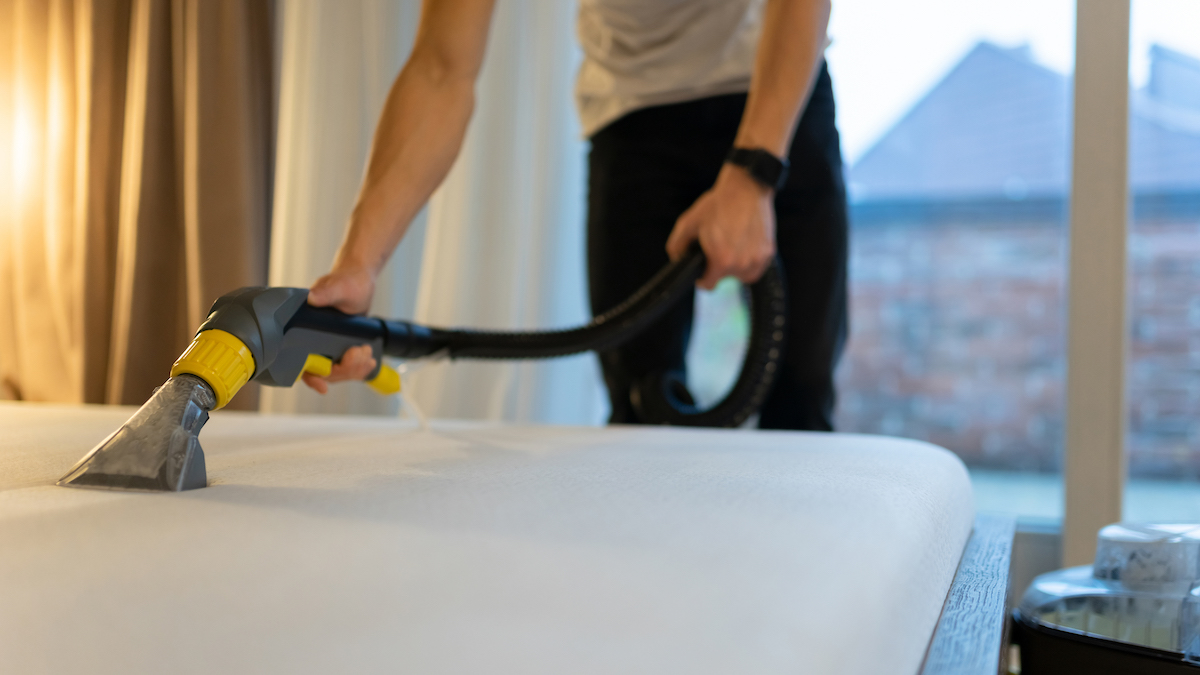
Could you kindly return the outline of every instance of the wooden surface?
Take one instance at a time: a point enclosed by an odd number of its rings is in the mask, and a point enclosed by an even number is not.
[[[985,515],[977,518],[949,593],[922,670],[922,675],[997,675],[1004,662],[1007,626],[1006,603],[1015,521],[1009,516]]]
[[[0,405],[0,673],[55,673],[748,673],[870,674],[918,672],[973,523],[970,486],[964,466],[951,453],[925,443],[870,436],[659,428],[554,428],[438,423],[428,432],[398,420],[316,416],[294,417],[217,412],[203,433],[210,487],[181,494],[123,493],[53,487],[52,482],[129,415],[130,409]]]

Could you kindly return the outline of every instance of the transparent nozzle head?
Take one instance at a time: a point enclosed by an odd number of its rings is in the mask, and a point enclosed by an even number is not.
[[[179,491],[204,487],[207,483],[205,462],[198,436],[216,402],[212,389],[205,381],[192,375],[180,375],[170,379],[155,391],[147,402],[121,427],[94,448],[56,483],[62,486],[122,490],[155,491]]]

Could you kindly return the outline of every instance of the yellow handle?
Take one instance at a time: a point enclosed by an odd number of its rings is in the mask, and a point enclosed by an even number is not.
[[[379,372],[375,378],[367,381],[367,384],[378,393],[382,395],[391,395],[400,392],[401,388],[401,379],[399,374],[396,370],[383,363]]]
[[[378,393],[382,395],[389,395],[397,393],[401,390],[401,382],[399,372],[384,363],[375,378],[367,381],[368,385]],[[308,354],[303,371],[322,377],[328,377],[331,372],[333,361],[325,356],[314,354]]]
[[[308,373],[322,377],[328,377],[331,373],[333,361],[327,357],[316,354],[308,354],[302,373]]]

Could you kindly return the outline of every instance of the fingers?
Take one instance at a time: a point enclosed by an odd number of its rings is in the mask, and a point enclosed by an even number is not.
[[[686,252],[691,243],[698,238],[698,227],[701,221],[696,212],[695,205],[679,217],[668,239],[666,247],[669,258],[673,261],[679,260]]]
[[[715,187],[702,195],[676,222],[667,242],[667,252],[672,260],[677,260],[684,255],[692,242],[698,241],[706,254],[707,264],[703,275],[697,282],[697,287],[711,291],[723,277],[732,276],[747,284],[756,282],[768,267],[774,255],[774,212],[770,194],[763,193],[759,186],[750,184],[723,183],[719,180]]]
[[[350,380],[363,380],[376,368],[377,362],[369,345],[360,345],[346,350],[341,359],[333,364],[330,375],[327,380],[331,382]]]
[[[304,383],[321,394],[327,393],[329,383],[350,380],[363,380],[377,367],[377,362],[369,345],[360,345],[346,350],[341,359],[332,365],[330,374],[327,379],[307,372],[302,374],[302,379]]]
[[[759,258],[753,262],[746,265],[738,271],[733,274],[744,284],[752,284],[758,281],[765,272],[770,263],[773,256],[773,251],[771,254]]]
[[[712,290],[722,278],[733,276],[746,285],[757,282],[769,266],[774,256],[774,251],[769,249],[748,253],[730,252],[715,246],[706,247],[707,265],[704,275],[697,281],[697,286],[706,290]]]
[[[305,384],[319,393],[323,395],[328,392],[328,384],[325,379],[310,373],[302,373],[302,379]]]

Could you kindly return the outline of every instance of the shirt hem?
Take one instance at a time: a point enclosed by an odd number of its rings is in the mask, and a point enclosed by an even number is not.
[[[612,107],[610,111],[588,120],[582,111],[584,105],[580,104],[580,121],[583,128],[582,138],[589,139],[604,128],[630,113],[649,107],[687,102],[720,95],[748,93],[750,84],[749,78],[737,80],[699,88],[636,96],[613,101],[610,97],[597,97],[610,99],[604,107]]]

